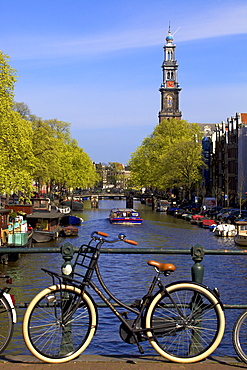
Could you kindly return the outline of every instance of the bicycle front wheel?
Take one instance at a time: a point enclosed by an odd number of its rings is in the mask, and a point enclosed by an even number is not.
[[[6,348],[10,341],[12,336],[14,327],[12,315],[11,310],[11,308],[8,302],[4,296],[0,298],[0,353]]]
[[[239,316],[234,325],[233,330],[232,336],[233,344],[234,348],[240,359],[246,363],[247,363],[247,310],[246,310]]]
[[[220,303],[213,293],[206,288],[195,283],[176,283],[167,287],[167,292],[163,291],[156,294],[151,302],[146,315],[146,327],[151,329],[147,331],[147,335],[152,346],[159,354],[171,361],[183,363],[189,363],[201,361],[213,352],[219,344],[223,336],[225,327],[225,317]]]
[[[79,288],[68,285],[62,285],[60,290],[60,285],[54,285],[43,290],[32,300],[27,309],[23,321],[23,336],[26,344],[31,353],[41,360],[50,363],[62,363],[72,360],[81,354],[89,344],[96,330],[97,324],[97,311],[94,302],[86,292],[82,292]]]

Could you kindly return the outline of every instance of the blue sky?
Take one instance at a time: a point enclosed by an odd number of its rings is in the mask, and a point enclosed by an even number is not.
[[[160,109],[160,94],[158,90],[162,81],[163,46],[170,22],[171,30],[174,35],[174,42],[177,46],[176,57],[179,65],[178,80],[182,89],[180,93],[180,108],[183,118],[190,122],[207,123],[218,123],[238,113],[247,113],[247,0],[239,0],[100,0],[0,0],[1,23],[0,28],[0,50],[9,55],[11,66],[17,70],[18,80],[15,86],[15,101],[26,103],[33,114],[44,119],[56,119],[71,123],[71,134],[94,162],[106,162],[115,161],[126,164],[131,155],[147,136],[151,134],[158,121],[158,113]]]

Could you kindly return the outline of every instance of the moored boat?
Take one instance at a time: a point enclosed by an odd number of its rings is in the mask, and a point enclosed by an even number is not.
[[[247,221],[238,221],[234,224],[236,224],[237,230],[236,234],[234,237],[234,242],[239,245],[243,246],[247,246]]]
[[[59,212],[65,215],[67,215],[71,213],[71,210],[69,206],[58,205],[57,209],[58,209]]]
[[[32,245],[32,241],[33,229],[27,225],[27,221],[23,220],[23,216],[17,216],[14,220],[10,216],[10,209],[0,209],[0,263],[6,264],[10,260],[17,260],[19,257],[19,253],[9,253],[1,254],[1,247],[29,247]]]
[[[83,202],[82,200],[68,199],[66,200],[61,201],[58,207],[60,207],[60,205],[70,207],[71,210],[74,211],[83,211]]]
[[[112,224],[141,224],[143,220],[140,215],[137,211],[131,208],[115,208],[110,211],[109,219]]]
[[[51,212],[52,208],[51,201],[49,198],[31,198],[31,202],[32,202],[33,209],[32,213],[37,212]]]
[[[229,224],[219,224],[214,227],[212,231],[213,232],[215,236],[224,237],[233,237],[235,236],[237,231],[235,225]]]
[[[61,229],[60,222],[62,215],[60,212],[36,212],[34,213],[26,216],[28,223],[32,226],[34,231],[32,237],[33,241],[38,243],[41,242],[48,242],[52,240],[57,238]]]
[[[198,220],[199,222],[200,220],[205,218],[205,216],[198,214],[194,214],[196,215],[191,215],[190,223],[192,224],[196,224],[194,225],[198,224]]]
[[[166,212],[168,209],[170,205],[170,202],[166,200],[158,200],[156,206],[156,211],[159,212]]]
[[[179,208],[178,207],[174,207],[172,206],[167,209],[167,213],[175,216],[178,212],[179,210]]]
[[[215,224],[215,220],[211,219],[203,219],[201,220],[202,224],[201,226],[204,228],[209,228],[213,225],[217,225]]]
[[[64,215],[61,220],[60,223],[62,225],[81,225],[81,224],[83,221],[83,219],[77,216],[69,214],[70,215]]]
[[[70,225],[68,226],[63,226],[60,231],[59,234],[59,236],[65,237],[68,236],[78,236],[79,229],[77,227]]]

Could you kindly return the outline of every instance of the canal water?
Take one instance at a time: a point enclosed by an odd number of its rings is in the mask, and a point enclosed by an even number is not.
[[[145,248],[190,249],[193,245],[200,244],[206,249],[238,249],[232,238],[217,238],[207,229],[203,229],[184,220],[162,213],[158,213],[149,206],[134,201],[134,208],[140,211],[144,220],[142,225],[135,225],[127,226],[110,224],[108,217],[111,208],[120,207],[125,207],[125,200],[100,200],[98,209],[91,209],[90,202],[85,200],[83,212],[76,214],[85,220],[80,227],[78,237],[70,238],[60,238],[51,243],[37,244],[37,246],[60,246],[66,242],[71,242],[77,247],[89,241],[91,232],[96,231],[105,231],[111,238],[115,238],[119,233],[123,233],[130,239],[138,241],[138,247]],[[131,302],[142,297],[146,292],[153,275],[153,270],[147,264],[148,259],[154,259],[164,262],[170,262],[176,265],[177,269],[172,275],[164,279],[167,283],[178,280],[191,280],[191,269],[193,262],[190,255],[171,255],[107,254],[101,254],[99,263],[102,275],[112,291],[125,302]],[[41,271],[42,267],[59,273],[63,260],[60,254],[22,254],[19,260],[5,265],[0,265],[0,274],[5,273],[10,274],[13,278],[13,286],[11,291],[15,296],[17,305],[29,302],[41,290],[51,284],[51,278]],[[224,304],[247,304],[247,298],[247,262],[247,256],[228,256],[206,255],[203,260],[204,270],[204,284],[211,288],[218,287]],[[119,320],[106,308],[99,308],[99,325],[97,333],[84,354],[109,354],[113,355],[128,354],[133,355],[139,353],[135,345],[126,344],[119,336]],[[237,309],[225,310],[226,318],[226,330],[222,342],[214,354],[236,356],[231,341],[231,333],[234,322],[241,311]],[[3,354],[8,355],[24,355],[29,353],[23,341],[21,331],[22,319],[25,309],[17,308],[18,320],[11,343]],[[124,243],[111,244],[111,248],[136,248]],[[147,355],[155,353],[146,341],[143,346]],[[99,298],[95,297],[96,302],[99,302]]]

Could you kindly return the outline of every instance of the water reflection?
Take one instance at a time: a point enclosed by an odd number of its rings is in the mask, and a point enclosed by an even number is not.
[[[70,242],[77,247],[88,241],[91,232],[98,230],[106,232],[113,238],[119,233],[125,233],[129,239],[137,240],[140,248],[153,247],[160,247],[172,249],[189,249],[196,244],[202,245],[207,249],[237,249],[232,238],[217,238],[209,230],[200,228],[185,221],[162,213],[155,212],[148,206],[143,205],[139,202],[135,202],[134,206],[141,214],[144,220],[142,225],[111,225],[108,219],[111,207],[125,207],[125,201],[113,200],[100,200],[98,209],[91,209],[89,201],[86,201],[83,213],[76,213],[85,220],[80,227],[78,237],[61,238],[45,246],[60,246],[65,242]],[[166,279],[166,283],[177,280],[190,280],[193,262],[190,255],[120,255],[102,254],[100,260],[100,266],[106,281],[115,294],[126,302],[130,302],[137,298],[141,298],[145,294],[153,274],[152,268],[147,265],[148,259],[156,259],[160,261],[169,261],[177,266],[176,272]],[[5,266],[0,265],[0,273],[7,273],[13,276],[13,286],[12,290],[15,295],[18,304],[30,301],[37,292],[51,284],[50,277],[41,271],[41,267],[56,271],[60,271],[63,260],[60,254],[36,254],[27,255],[23,254],[20,259]],[[230,304],[247,304],[246,261],[246,256],[225,256],[205,255],[203,262],[205,268],[204,283],[213,289],[216,285],[221,291],[222,302]],[[120,354],[125,353],[138,354],[136,347],[124,343],[119,337],[118,332],[119,322],[108,310],[99,308],[100,325],[96,336],[91,343],[85,353],[106,354]],[[21,327],[22,317],[24,309],[18,308],[18,321],[11,344],[3,354],[29,354],[22,340]],[[240,312],[236,310],[226,310],[227,324],[226,333],[220,346],[216,353],[231,355],[235,354],[231,344],[231,333],[233,322]],[[120,244],[122,248],[131,246],[124,244]]]

